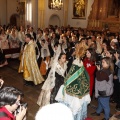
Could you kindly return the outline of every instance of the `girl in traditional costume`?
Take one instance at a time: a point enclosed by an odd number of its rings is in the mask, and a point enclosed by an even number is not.
[[[55,85],[51,92],[50,101],[50,103],[54,103],[58,101],[55,100],[55,98],[60,87],[64,82],[64,78],[66,69],[67,69],[66,60],[66,54],[65,53],[61,53],[59,57],[56,65],[55,76],[56,77],[55,81]]]
[[[55,99],[56,100],[65,104],[72,110],[74,116],[74,120],[84,120],[87,116],[87,106],[90,102],[91,101],[89,91],[89,78],[88,74],[85,69],[83,65],[82,58],[85,53],[87,48],[84,41],[83,42],[76,44],[75,49],[76,55],[76,59],[74,60],[69,72],[64,80],[64,85],[61,86]]]

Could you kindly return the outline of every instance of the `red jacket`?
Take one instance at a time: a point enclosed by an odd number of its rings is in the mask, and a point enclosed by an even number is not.
[[[92,62],[88,59],[86,57],[83,61],[84,66],[90,77],[93,77],[95,74],[96,67],[94,62]]]
[[[1,107],[0,110],[0,112],[4,112],[7,116],[3,116],[2,118],[0,115],[0,120],[15,120],[15,118],[13,114],[8,111],[5,107]]]
[[[90,96],[92,96],[94,84],[94,80],[96,67],[94,62],[92,62],[87,58],[86,57],[83,61],[84,66],[89,75],[90,79]]]

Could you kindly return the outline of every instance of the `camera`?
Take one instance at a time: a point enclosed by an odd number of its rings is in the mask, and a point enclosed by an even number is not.
[[[117,50],[113,50],[113,54],[117,53],[120,54],[120,50],[119,49]]]
[[[22,107],[27,108],[28,104],[29,103],[24,103],[22,104],[17,108],[16,113],[19,113],[20,111],[20,107]]]
[[[101,61],[97,61],[96,63],[95,61],[95,65],[100,67],[101,70],[102,66],[102,62]]]
[[[100,65],[101,67],[101,61],[97,61],[96,63],[95,61],[95,65]]]
[[[97,54],[96,56],[96,60],[95,65],[100,66],[101,69],[102,66],[102,61],[101,63],[102,58],[103,58],[101,54]]]
[[[25,103],[21,105],[22,107],[27,108],[28,104],[29,103]]]
[[[103,57],[102,56],[101,54],[96,54],[96,61],[101,61]]]

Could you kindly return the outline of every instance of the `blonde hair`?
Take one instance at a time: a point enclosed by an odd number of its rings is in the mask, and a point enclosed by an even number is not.
[[[76,58],[80,58],[84,57],[85,54],[87,49],[88,49],[88,47],[84,41],[80,41],[82,42],[76,44],[75,55],[76,53]]]

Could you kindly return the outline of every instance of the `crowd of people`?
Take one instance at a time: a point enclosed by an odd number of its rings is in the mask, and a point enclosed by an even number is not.
[[[21,26],[19,31],[14,27],[1,27],[0,30],[1,31],[0,38],[0,46],[1,50],[0,54],[1,59],[0,64],[3,67],[8,57],[14,58],[19,56],[20,61],[19,72],[23,72],[23,76],[25,81],[25,85],[29,85],[31,86],[40,84],[44,81],[37,103],[40,107],[40,112],[43,107],[49,104],[61,103],[67,106],[72,112],[74,120],[82,120],[87,119],[87,108],[91,101],[94,95],[98,101],[98,105],[95,113],[90,114],[93,116],[100,116],[100,112],[104,112],[104,120],[109,120],[110,116],[110,107],[109,102],[116,103],[116,110],[120,112],[120,51],[119,47],[120,43],[120,33],[110,33],[110,31],[103,31],[99,32],[95,31],[91,31],[84,29],[79,28],[77,29],[69,26],[65,27],[49,26],[48,28],[42,29],[38,28],[35,33],[33,27],[29,26],[28,25],[26,29]],[[20,47],[21,51],[19,55],[18,54],[6,55],[2,51],[7,48],[14,48]],[[120,115],[117,115],[116,118],[120,118]],[[37,117],[39,113],[38,111]]]

